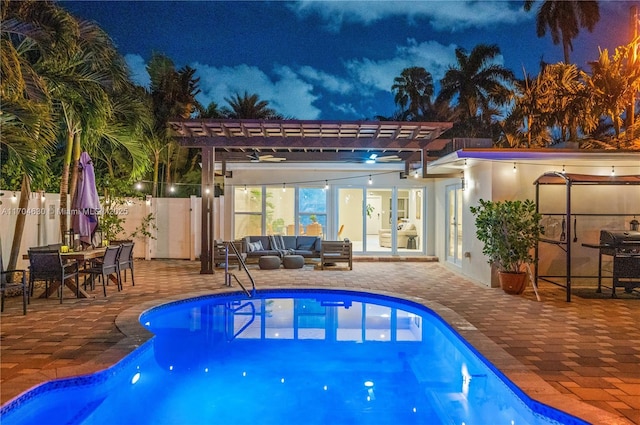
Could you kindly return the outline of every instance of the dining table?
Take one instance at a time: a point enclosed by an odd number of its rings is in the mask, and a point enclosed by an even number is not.
[[[102,258],[107,248],[101,247],[100,248],[96,248],[81,250],[77,250],[66,252],[60,252],[60,255],[63,261],[76,261],[80,273],[82,272],[81,268],[87,261]],[[92,296],[80,287],[76,287],[76,282],[72,279],[66,279],[64,284],[75,293],[78,294],[78,298],[88,298]],[[56,292],[60,285],[60,281],[54,281],[38,298],[44,298],[48,297]],[[29,260],[28,254],[23,255],[23,259]],[[90,275],[90,280],[94,277]]]

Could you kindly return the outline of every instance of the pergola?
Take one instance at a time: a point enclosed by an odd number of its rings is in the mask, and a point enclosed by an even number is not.
[[[213,252],[214,236],[213,232],[214,214],[213,202],[214,196],[215,161],[221,162],[224,176],[227,162],[242,162],[279,161],[285,168],[287,162],[365,162],[375,156],[379,162],[404,162],[407,175],[413,169],[421,169],[425,177],[430,144],[454,124],[446,122],[339,121],[190,119],[170,121],[170,127],[177,142],[184,147],[200,148],[202,153],[202,200],[201,273],[214,273]]]

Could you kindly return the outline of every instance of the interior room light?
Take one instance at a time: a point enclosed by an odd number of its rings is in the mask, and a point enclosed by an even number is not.
[[[372,183],[372,177],[370,174],[369,177],[368,184],[371,185]]]
[[[516,173],[517,171],[516,164],[514,161],[513,168],[513,173]]]

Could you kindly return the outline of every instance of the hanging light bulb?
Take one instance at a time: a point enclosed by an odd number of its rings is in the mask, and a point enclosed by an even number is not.
[[[325,180],[325,184],[324,189],[326,190],[330,189],[329,188],[328,180]]]
[[[368,184],[371,185],[372,183],[372,177],[370,174],[369,177]]]
[[[612,166],[611,173],[612,176],[615,175],[615,168],[616,167]]]
[[[244,192],[246,195],[247,191],[247,186],[245,183],[244,188]]]
[[[286,192],[286,183],[283,183],[282,190],[284,192]]]
[[[564,175],[565,171],[565,165],[562,165],[562,172]]]
[[[516,173],[517,171],[516,164],[514,161],[513,168],[513,173]]]

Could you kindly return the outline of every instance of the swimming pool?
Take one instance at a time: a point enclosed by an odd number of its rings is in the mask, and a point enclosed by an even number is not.
[[[482,357],[433,312],[419,304],[386,296],[359,292],[330,290],[259,290],[255,298],[249,299],[240,294],[216,295],[180,301],[156,307],[141,315],[141,323],[155,334],[153,338],[113,367],[96,374],[48,382],[29,391],[2,407],[0,422],[4,425],[19,424],[332,424],[582,424],[586,422],[531,400]]]

